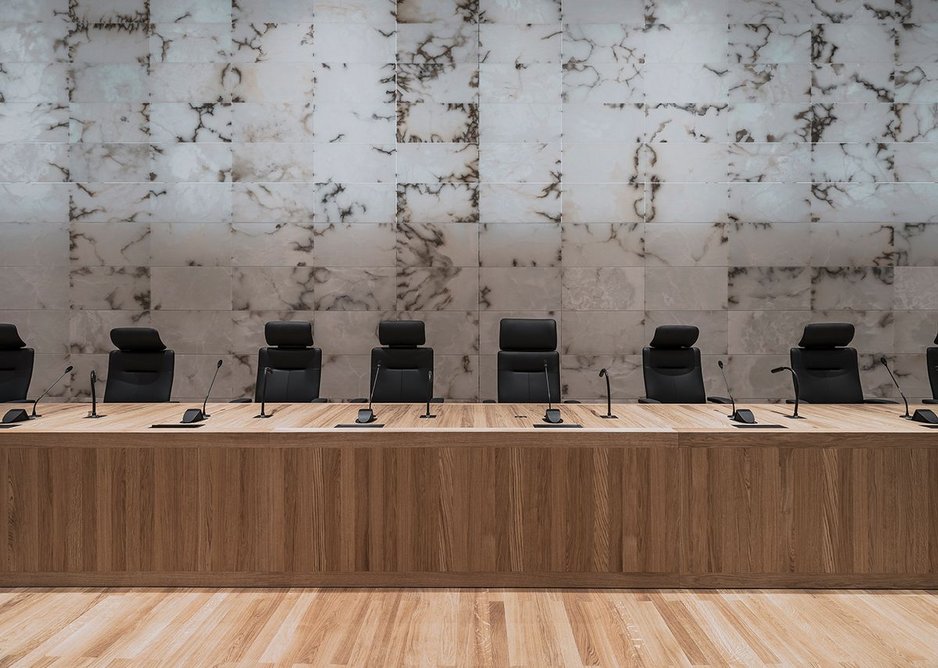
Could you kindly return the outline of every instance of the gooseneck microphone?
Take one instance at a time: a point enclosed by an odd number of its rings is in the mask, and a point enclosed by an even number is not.
[[[359,424],[366,424],[376,421],[376,416],[372,408],[373,404],[373,398],[376,387],[382,366],[380,362],[377,362],[375,370],[375,375],[369,396],[369,404],[367,409],[359,409],[355,422]]]
[[[437,415],[431,414],[432,388],[433,382],[433,371],[431,368],[428,372],[428,389],[425,414],[418,416],[422,419],[431,419],[436,418]]]
[[[754,415],[750,409],[737,409],[734,398],[731,392],[726,375],[725,376],[724,364],[722,360],[718,360],[718,363],[727,393],[732,405],[732,410],[731,414],[727,416],[733,421],[745,424],[755,424],[756,422]]]
[[[772,368],[771,373],[774,374],[787,370],[791,373],[794,392],[794,410],[792,415],[786,416],[792,419],[806,419],[799,415],[800,389],[798,376],[796,371],[792,367],[786,366]]]
[[[89,418],[100,418],[104,416],[97,413],[96,406],[97,403],[96,398],[96,389],[97,377],[96,372],[93,368],[90,373],[90,385],[92,404],[92,408],[90,412],[86,417]]]
[[[12,409],[6,412],[0,420],[0,423],[9,424],[22,422],[40,417],[36,412],[36,408],[40,400],[45,397],[58,382],[73,370],[73,366],[69,365],[65,370],[61,376],[53,383],[33,402],[31,414],[24,409]]]
[[[548,364],[545,360],[544,365],[544,370],[546,385],[548,402],[548,406],[543,417],[543,421],[550,424],[558,424],[563,422],[559,409],[552,408],[552,402],[550,388],[550,379],[548,367]]]
[[[207,412],[207,403],[209,399],[219,371],[223,364],[223,359],[218,359],[215,371],[206,395],[201,409],[196,408],[186,410],[181,421],[186,424],[203,421],[211,416]],[[266,380],[265,387],[266,389]]]
[[[611,412],[611,387],[609,374],[606,368],[602,368],[599,373],[599,377],[604,377],[606,382],[607,400],[607,413],[604,415],[599,416],[605,419],[616,419],[617,417]]]
[[[881,356],[880,362],[886,370],[904,402],[905,408],[905,413],[899,417],[909,419],[913,418],[912,417],[909,412],[909,406],[908,401],[890,367],[885,356]]]
[[[32,419],[41,417],[36,411],[38,405],[41,399],[42,399],[68,374],[73,370],[74,366],[69,365],[60,377],[45,390],[34,402],[32,406],[32,411],[30,417]]]
[[[272,417],[272,414],[266,414],[266,404],[268,383],[268,379],[272,372],[271,367],[265,367],[262,376],[263,383],[261,393],[261,401],[260,414],[254,417],[257,418],[268,418]]]

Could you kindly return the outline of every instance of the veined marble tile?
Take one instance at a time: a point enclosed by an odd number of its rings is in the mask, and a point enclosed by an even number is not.
[[[478,3],[474,0],[397,0],[397,19],[399,23],[410,23],[460,21],[471,23],[478,21]]]
[[[314,266],[318,264],[314,258],[314,250],[316,234],[312,226],[308,224],[286,223],[236,223],[231,226],[230,241],[230,260],[232,265],[238,267],[253,267],[284,266],[289,267]]]
[[[783,103],[795,103],[807,105],[811,98],[812,84],[812,70],[809,64],[732,64],[727,66],[724,81],[727,96],[726,100],[732,105],[743,103],[759,103],[773,105]]]
[[[811,225],[810,245],[812,266],[832,266],[855,267],[890,266],[895,264],[894,232],[893,227],[888,225],[861,223],[826,223]]]
[[[69,279],[70,283],[69,302],[72,309],[113,310],[149,310],[151,301],[151,280],[149,267],[81,267],[70,270]]]
[[[640,355],[644,339],[644,311],[577,311],[574,316],[563,320],[561,338],[563,344],[560,349],[561,355]]]
[[[649,189],[646,204],[645,221],[667,223],[696,222],[726,222],[729,203],[727,185],[718,183],[664,183],[652,185]]]
[[[148,222],[151,217],[152,201],[161,188],[148,183],[130,184],[79,183],[71,185],[59,194],[68,197],[68,216],[71,221],[94,222]]]
[[[0,223],[0,266],[68,266],[69,233],[67,224]],[[16,289],[12,285],[9,289]]]
[[[812,124],[811,139],[816,142],[855,142],[860,143],[872,141],[893,142],[900,124],[894,105],[886,103],[868,103],[862,104],[840,103],[817,103],[812,106]]]
[[[313,214],[316,223],[391,223],[395,222],[396,192],[394,184],[348,184],[326,183],[313,186]]]
[[[252,21],[262,23],[279,23],[304,22],[308,23],[314,21],[313,3],[308,0],[280,0],[276,3],[272,3],[266,0],[238,0],[232,3],[232,19],[239,21]]]
[[[896,60],[896,28],[894,22],[874,24],[854,23],[839,23],[819,24],[814,26],[812,40],[812,58],[815,63],[872,63],[893,64]]]
[[[395,268],[362,268],[330,267],[328,268],[316,268],[314,272],[314,309],[318,311],[325,310],[390,310],[394,308],[395,300]]]
[[[395,66],[391,64],[345,63],[323,63],[314,67],[315,97],[316,104],[323,103],[355,105],[382,103],[391,103],[395,101]],[[396,85],[400,86],[399,78]]]
[[[901,65],[894,72],[895,88],[895,101],[903,103],[933,103],[938,102],[938,64],[931,63],[916,65]]]
[[[454,400],[475,402],[480,401],[479,389],[480,359],[478,355],[435,355],[436,373],[434,377],[434,396],[450,396]]]
[[[630,25],[618,24],[613,22],[579,23],[570,21],[569,16],[565,16],[566,21],[563,31],[563,57],[565,66],[570,67],[581,65],[589,65],[623,63],[643,63],[646,57],[646,34],[640,21]],[[661,30],[669,30],[666,26]]]
[[[0,143],[0,182],[63,182],[69,178],[68,145],[60,143]]]
[[[898,89],[899,76],[894,76],[893,66],[888,63],[840,64],[819,64],[813,66],[811,86],[811,101],[816,102],[883,103],[892,102]]]
[[[564,145],[563,158],[563,182],[571,184],[622,183],[634,183],[644,180],[647,168],[648,157],[645,153],[647,145],[639,144],[610,143],[596,144],[579,144],[570,142]]]
[[[892,0],[813,0],[814,10],[814,21],[818,23],[878,23],[898,16],[897,10],[899,10],[903,0],[896,2]]]
[[[237,102],[262,103],[279,103],[288,102],[297,105],[306,104],[318,91],[318,80],[317,65],[294,62],[256,62],[230,66],[236,77],[231,87],[232,101]],[[332,96],[324,96],[323,99],[333,100]],[[224,91],[218,90],[219,95],[223,95]]]
[[[232,221],[233,200],[231,184],[221,183],[166,183],[158,186],[157,195],[152,201],[152,220],[156,222],[207,223],[218,223]]]
[[[729,184],[728,220],[748,223],[792,223],[809,222],[812,218],[812,185],[805,183],[755,183],[738,182]]]
[[[314,165],[314,146],[309,143],[266,143],[240,143],[229,145],[229,179],[238,182],[312,182],[316,180]],[[203,145],[190,145],[198,147]]]
[[[152,178],[159,182],[226,182],[232,180],[232,145],[221,143],[175,143],[151,146],[152,169]]]
[[[686,143],[682,144],[668,143],[647,144],[643,146],[639,169],[642,180],[658,182],[692,182],[712,183],[726,180],[728,165],[727,145],[706,142],[704,143]]]
[[[689,24],[679,23],[667,24],[659,23],[645,28],[642,43],[646,63],[722,63],[727,58],[728,38],[726,26],[722,24]]]
[[[652,143],[688,143],[721,142],[726,139],[728,118],[732,108],[725,104],[694,104],[658,103],[645,105],[644,133],[645,141]]]
[[[436,22],[432,23],[400,23],[397,29],[397,63],[440,64],[468,63],[476,65],[479,61],[479,27],[476,23],[456,22]]]
[[[41,141],[56,142],[66,141],[68,135],[69,119],[69,109],[65,104],[43,103],[0,103],[0,143]]]
[[[650,104],[663,103],[698,103],[721,104],[727,99],[727,66],[721,63],[713,64],[693,64],[647,63],[641,68],[646,101]]]
[[[812,26],[808,24],[776,23],[746,23],[729,25],[727,60],[732,63],[753,64],[794,63],[812,63]]]
[[[848,310],[887,310],[893,308],[895,267],[873,267],[865,268],[843,267],[819,267],[812,270],[811,308],[815,310],[833,309]]]
[[[728,252],[728,239],[724,223],[708,224],[697,223],[679,224],[657,223],[645,226],[644,239],[645,265],[649,267],[654,266],[708,266],[723,267],[727,266]]]
[[[788,355],[791,348],[795,347],[800,339],[804,326],[817,320],[817,316],[809,311],[729,311],[728,316],[728,353],[732,355]]]
[[[479,62],[490,63],[559,63],[561,59],[562,30],[559,21],[546,24],[537,23],[516,24],[506,23],[484,23],[479,26],[480,55]]]
[[[536,142],[547,143],[560,141],[564,131],[563,122],[564,116],[560,104],[553,103],[549,104],[530,103],[526,104],[502,104],[488,103],[479,106],[479,139],[484,142]]]
[[[397,107],[397,141],[402,143],[421,142],[473,143],[479,142],[479,105],[464,103],[399,103]]]
[[[230,311],[232,304],[232,269],[228,267],[153,267],[150,271],[152,306],[153,310],[183,310],[206,311],[219,310]]]
[[[444,184],[398,184],[397,189],[397,207],[396,218],[401,223],[441,221],[442,222],[479,222],[479,192],[477,184],[442,183]]]
[[[33,223],[53,223],[68,222],[68,186],[64,184],[40,183],[0,183],[0,222]]]
[[[567,103],[562,106],[563,141],[573,143],[602,143],[606,142],[631,143],[641,143],[646,135],[645,108],[640,104],[584,103]],[[494,108],[492,116],[500,116],[500,110]],[[667,121],[661,121],[662,128],[667,125]]]
[[[240,223],[301,222],[312,223],[314,218],[314,204],[317,198],[317,193],[309,184],[291,183],[234,183],[232,194],[232,221]]]
[[[933,310],[938,309],[938,299],[934,287],[938,278],[938,267],[898,267],[894,268],[895,309],[924,309]],[[887,305],[883,308],[889,308],[893,305]]]
[[[68,227],[69,251],[68,259],[73,267],[80,268],[95,266],[126,267],[148,267],[151,259],[150,246],[150,225],[144,224],[119,222],[111,223],[90,223],[74,222]]]
[[[647,271],[640,267],[565,267],[562,276],[562,303],[565,310],[578,311],[609,310],[613,311],[642,310],[646,301],[652,296],[647,290]]]
[[[654,336],[655,329],[662,325],[693,325],[699,328],[700,335],[696,345],[704,355],[725,355],[727,351],[728,312],[724,309],[703,311],[699,310],[682,311],[678,310],[652,310],[646,311],[644,320],[645,328],[642,346],[648,345]]]
[[[930,223],[907,223],[894,225],[894,243],[896,254],[896,264],[900,266],[938,266],[938,225]]]
[[[396,115],[394,103],[385,102],[373,102],[362,104],[316,104],[313,108],[313,125],[315,142],[324,143],[355,142],[373,144],[388,144],[396,142]]]
[[[232,50],[232,32],[230,21],[211,23],[158,23],[153,25],[149,40],[149,57],[151,63],[175,62],[186,63],[195,63],[227,60]],[[232,55],[236,59],[239,53],[236,49]]]
[[[438,267],[442,268],[463,267],[476,268],[479,264],[479,225],[470,223],[402,223],[396,224],[396,265],[400,267]]]
[[[559,66],[551,64],[518,64],[482,63],[479,67],[479,94],[481,103],[557,103],[561,102],[562,83]]]
[[[727,286],[727,268],[721,267],[646,266],[645,271],[645,307],[650,310],[687,310],[692,309],[715,310],[726,308],[728,299]]]
[[[69,352],[68,336],[70,315],[69,311],[59,310],[16,310],[14,311],[0,311],[0,321],[16,325],[20,333],[29,332],[27,344],[39,354],[48,354],[63,355]]]
[[[110,332],[114,327],[131,326],[151,326],[151,315],[149,311],[132,311],[94,310],[86,309],[73,311],[69,315],[64,333],[67,338],[69,351],[73,354],[106,354],[115,348],[110,339]]]
[[[768,104],[762,103],[743,103],[735,104],[728,108],[726,114],[727,135],[730,141],[743,142],[784,142],[791,143],[812,141],[812,108],[805,104],[791,103]]]
[[[162,143],[177,142],[230,142],[232,138],[232,105],[212,102],[204,103],[155,103],[148,105],[150,140]]]
[[[69,146],[68,170],[71,180],[79,182],[97,181],[114,182],[145,182],[150,180],[151,154],[150,146],[146,144],[113,143],[105,144],[78,143]]]
[[[905,23],[931,23],[938,22],[938,7],[930,2],[921,2],[917,0],[897,0],[894,14]]]
[[[137,63],[146,66],[149,61],[149,46],[150,24],[145,20],[131,22],[78,24],[70,31],[67,38],[69,59],[74,64]]]
[[[227,223],[200,224],[178,223],[153,223],[149,225],[150,239],[151,266],[171,267],[176,266],[227,266],[231,264],[232,254],[231,225]]]
[[[813,21],[815,16],[812,0],[727,0],[726,4],[727,16],[730,24],[743,23],[753,24],[768,23],[809,23]]]
[[[479,246],[478,263],[480,267],[553,267],[561,265],[561,224],[525,223],[486,223],[479,228]]]
[[[790,374],[771,374],[770,370],[776,366],[789,364],[788,355],[746,355],[736,354],[725,359],[728,382],[733,395],[738,403],[760,403],[784,401],[792,396],[792,390]],[[704,368],[715,375],[707,380],[705,370],[705,383],[718,395],[725,395],[724,385],[716,366],[716,359],[703,361]],[[779,406],[784,415],[791,409],[786,406]]]
[[[479,146],[479,172],[481,180],[486,182],[527,183],[550,184],[560,182],[561,148],[560,143],[530,143],[516,144],[486,143]]]
[[[302,311],[314,309],[316,305],[314,298],[315,269],[310,267],[235,267],[232,271],[232,295],[233,309],[254,311],[263,310]]]
[[[26,23],[36,21],[48,21],[57,20],[64,21],[69,19],[69,8],[66,0],[36,0],[35,2],[23,3],[5,3],[0,6],[0,21],[7,22],[17,22]]]
[[[892,155],[894,168],[891,173],[896,181],[911,182],[938,182],[938,153],[934,144],[920,143],[905,143],[903,144],[890,144],[886,150]]]
[[[192,23],[230,23],[232,15],[232,0],[150,0],[150,20],[157,23],[187,24]]]
[[[33,266],[29,267],[10,267],[2,266],[0,270],[0,280],[5,285],[17,285],[17,290],[5,290],[0,293],[0,309],[5,310],[68,309],[70,304],[69,297],[69,272],[68,267]],[[30,336],[29,332],[25,331],[21,335]]]
[[[0,70],[0,99],[5,103],[30,102],[35,103],[50,103],[65,104],[69,98],[69,90],[66,84],[68,70],[66,63],[4,63]],[[73,75],[77,82],[81,82],[84,71],[79,69]],[[73,100],[82,101],[73,96]]]
[[[806,267],[767,266],[763,267],[751,266],[747,267],[730,267],[728,272],[727,293],[729,309],[747,311],[794,310],[807,310],[811,308],[812,296],[812,271]]]
[[[938,320],[938,311],[913,310],[911,311],[896,311],[891,313],[894,320],[894,349],[896,353],[922,354],[924,348],[934,345]]]
[[[161,339],[179,355],[216,355],[230,354],[232,347],[232,330],[234,326],[231,310],[187,310],[183,311],[155,310],[151,312],[151,325],[160,332]],[[201,380],[206,386],[203,393],[208,389],[207,385],[215,369],[209,369]],[[213,389],[212,397],[218,396]],[[211,332],[211,337],[206,336],[206,332]]]
[[[824,310],[813,313],[813,321],[842,322],[849,322],[855,325],[855,336],[851,344],[862,353],[866,351],[881,351],[890,349],[897,333],[895,325],[895,319],[891,311],[873,310],[866,311],[860,310]]]
[[[596,23],[601,22],[639,24],[644,22],[644,0],[578,0],[577,2],[567,4],[564,8],[564,20],[571,23]]]
[[[257,103],[235,103],[230,106],[230,129],[227,136],[237,142],[262,142],[299,143],[315,141],[314,128],[314,115],[312,102],[301,102]]]
[[[473,310],[464,312],[454,311],[421,311],[397,312],[402,319],[415,319],[424,321],[426,326],[427,346],[433,347],[436,355],[459,356],[466,354],[475,355],[479,353],[480,347],[479,335],[480,323],[480,315],[478,311]],[[373,330],[376,341],[377,333],[377,323]]]
[[[561,0],[528,0],[521,2],[514,0],[480,0],[479,7],[480,12],[479,21],[486,23],[506,23],[510,24],[529,23],[541,23],[546,24],[559,23],[561,19]]]
[[[406,63],[396,65],[396,98],[398,102],[479,103],[479,66],[473,64],[427,65]]]
[[[314,44],[314,55],[316,60],[322,62],[331,62],[383,64],[393,62],[395,57],[395,31],[393,26],[368,25],[357,23],[331,23],[315,31]],[[341,54],[337,59],[336,54]]]
[[[727,226],[729,266],[742,268],[747,267],[779,266],[786,267],[807,266],[811,264],[812,249],[810,245],[810,234],[814,224],[806,222],[777,224],[767,223],[736,222]]]
[[[795,144],[776,142],[763,144],[751,143],[737,143],[729,145],[728,174],[729,181],[797,183],[810,181],[812,173],[812,154],[810,145],[802,143]]]
[[[478,308],[480,291],[480,271],[473,267],[437,266],[439,267],[398,267],[396,279],[396,309],[400,311],[423,310],[443,310],[466,311]]]
[[[146,142],[149,137],[149,106],[144,103],[120,103],[116,104],[104,103],[73,103],[68,107],[69,125],[69,141],[73,143],[81,142],[94,143],[121,142]]]
[[[219,355],[201,355],[181,354],[176,356],[176,365],[171,400],[183,403],[196,403],[203,400],[209,381],[213,374]],[[211,400],[219,402],[227,401],[240,395],[240,386],[244,378],[240,373],[240,369],[236,358],[228,356],[220,356],[227,364],[220,369],[212,391]]]
[[[482,310],[498,310],[548,311],[559,309],[561,305],[561,270],[557,268],[529,267],[507,268],[488,267],[479,270],[479,304]]]
[[[645,20],[647,25],[668,24],[702,24],[706,23],[725,24],[727,20],[727,0],[710,0],[706,2],[700,2],[696,0],[645,0]]]
[[[346,401],[352,398],[364,398],[368,396],[370,375],[370,356],[362,354],[358,355],[338,355],[324,354],[323,361],[323,366],[327,366],[332,371],[327,375],[323,374],[320,395],[326,397],[333,401]],[[354,421],[356,406],[352,405],[348,410],[349,419]]]
[[[314,28],[312,22],[294,23],[277,23],[234,20],[231,27],[230,46],[231,53],[230,63],[311,63],[317,60],[314,53]]]
[[[563,200],[562,205],[564,223],[592,223],[596,222],[623,223],[631,223],[642,222],[646,214],[647,205],[645,191],[645,186],[632,184],[594,184],[572,185],[564,183],[562,187]]]
[[[604,267],[627,266],[642,267],[645,261],[644,246],[644,225],[640,223],[602,223],[582,224],[565,222],[562,227],[562,259],[564,267]]]
[[[896,141],[917,142],[927,142],[938,141],[938,104],[899,104],[894,107],[896,119],[892,135]]]
[[[39,21],[26,23],[0,23],[0,62],[9,63],[50,62],[64,60],[67,55],[66,46],[67,24],[63,21]]]
[[[561,194],[558,183],[543,184],[483,183],[479,191],[479,219],[485,223],[559,223],[561,219]]]
[[[329,223],[331,224],[314,224],[312,228],[315,239],[312,252],[313,262],[316,266],[341,267],[396,267],[396,243],[395,226],[389,223],[367,224]]]
[[[479,146],[474,144],[404,143],[397,147],[397,178],[404,183],[426,184],[452,182],[475,182],[479,180],[480,169]]]
[[[819,222],[862,223],[891,222],[897,218],[896,203],[896,188],[889,184],[863,183],[818,183],[811,186],[810,208],[812,220]]]
[[[584,103],[639,103],[645,100],[644,68],[636,62],[623,62],[621,63],[598,63],[594,64],[570,63],[564,65],[562,76],[562,98],[563,102]]]
[[[147,20],[148,6],[146,0],[130,0],[126,1],[120,0],[77,0],[69,5],[69,13],[71,20],[90,23],[114,23],[119,24],[139,22]]]
[[[256,80],[258,65],[234,67],[228,64],[216,63],[156,63],[150,65],[149,86],[151,103],[187,103],[201,106],[209,103],[226,102],[230,100],[234,91],[241,96],[248,95],[255,92]],[[276,91],[276,84],[281,82],[279,76],[271,76],[265,83],[264,90],[269,90],[268,86]]]
[[[294,320],[311,320],[313,324],[313,333],[316,346],[322,348],[324,354],[334,355],[339,354],[361,354],[378,345],[377,334],[379,321],[386,315],[375,311],[323,311],[301,314]],[[255,340],[264,341],[263,322],[279,318],[277,313],[254,313],[252,319],[257,321]]]
[[[396,0],[313,0],[315,22],[319,24],[344,23],[363,23],[393,28],[396,23],[397,4]]]
[[[598,369],[607,368],[609,374],[611,391],[614,403],[622,402],[644,394],[642,387],[643,382],[641,360],[640,356],[580,355],[562,355],[561,360],[561,389],[564,400],[571,399],[595,403],[606,402],[605,380],[598,377]]]

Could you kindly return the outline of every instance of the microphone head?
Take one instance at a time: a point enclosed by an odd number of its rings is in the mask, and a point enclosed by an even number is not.
[[[885,367],[887,364],[887,360],[885,356],[881,356],[880,359],[881,365],[882,363]]]
[[[787,367],[778,367],[771,369],[771,371],[772,375],[773,374],[781,372],[787,369],[785,368]]]
[[[95,382],[97,379],[96,371],[93,368],[90,373],[91,382]]]
[[[65,373],[70,373],[75,368],[71,365],[70,365],[65,369]]]
[[[223,360],[221,359],[220,358],[217,362],[216,368],[220,368],[223,364]]]
[[[599,373],[600,378],[601,377],[605,377],[607,374],[607,370],[604,368],[602,368]]]
[[[718,365],[721,370],[724,369],[724,364],[722,360],[718,360]]]

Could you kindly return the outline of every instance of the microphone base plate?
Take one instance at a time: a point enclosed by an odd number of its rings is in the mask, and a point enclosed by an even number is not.
[[[603,419],[618,419],[618,416],[611,414],[606,414],[598,416]]]
[[[789,419],[807,419],[803,416],[799,415],[786,415],[785,417]]]
[[[106,417],[104,414],[93,414],[89,413],[89,414],[85,416],[85,419],[96,419]]]
[[[426,414],[424,415],[420,415],[419,418],[422,419],[434,419],[438,416],[434,414]]]
[[[273,415],[271,414],[260,414],[255,416],[254,415],[254,419],[264,419],[273,417]]]

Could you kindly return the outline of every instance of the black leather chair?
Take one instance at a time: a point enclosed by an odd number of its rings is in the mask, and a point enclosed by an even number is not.
[[[497,385],[498,403],[546,403],[548,399],[548,381],[545,377],[545,362],[547,366],[551,401],[559,403],[561,399],[560,368],[560,357],[557,351],[557,336],[556,321],[552,319],[527,319],[508,318],[500,320],[499,344],[500,350],[497,357]]]
[[[381,321],[378,328],[378,335],[381,346],[373,348],[371,354],[371,368],[369,389],[374,383],[374,401],[381,403],[423,403],[432,397],[432,381],[429,376],[434,367],[434,354],[432,348],[422,347],[426,340],[424,322],[413,320]],[[375,384],[376,371],[379,362],[382,368]]]
[[[666,325],[656,327],[651,343],[642,349],[643,372],[646,396],[639,399],[639,403],[704,403],[709,400],[715,403],[729,403],[729,399],[721,397],[707,397],[703,380],[700,351],[694,344],[699,336],[699,327],[687,325]]]
[[[813,323],[805,326],[802,337],[797,347],[790,350],[791,366],[798,375],[801,401],[811,403],[896,403],[887,399],[864,399],[860,380],[857,351],[847,345],[852,341],[855,331],[854,325],[849,323]]]
[[[938,404],[938,336],[934,342],[937,345],[926,348],[926,356],[927,372],[932,394],[932,399],[923,399],[923,403],[930,404]]]
[[[118,349],[110,352],[104,402],[134,403],[170,402],[174,372],[174,351],[166,349],[156,329],[142,327],[122,327],[111,330],[110,336],[113,343]]]
[[[255,387],[255,401],[262,401],[263,369],[268,366],[272,372],[267,378],[266,401],[274,403],[295,403],[326,402],[319,397],[322,366],[322,350],[314,347],[311,322],[295,321],[272,321],[265,324],[265,337],[268,347],[259,349],[257,377]]]
[[[19,335],[16,326],[12,324],[0,323],[0,403],[4,402],[25,401],[30,383],[34,365],[34,350],[27,347]]]

